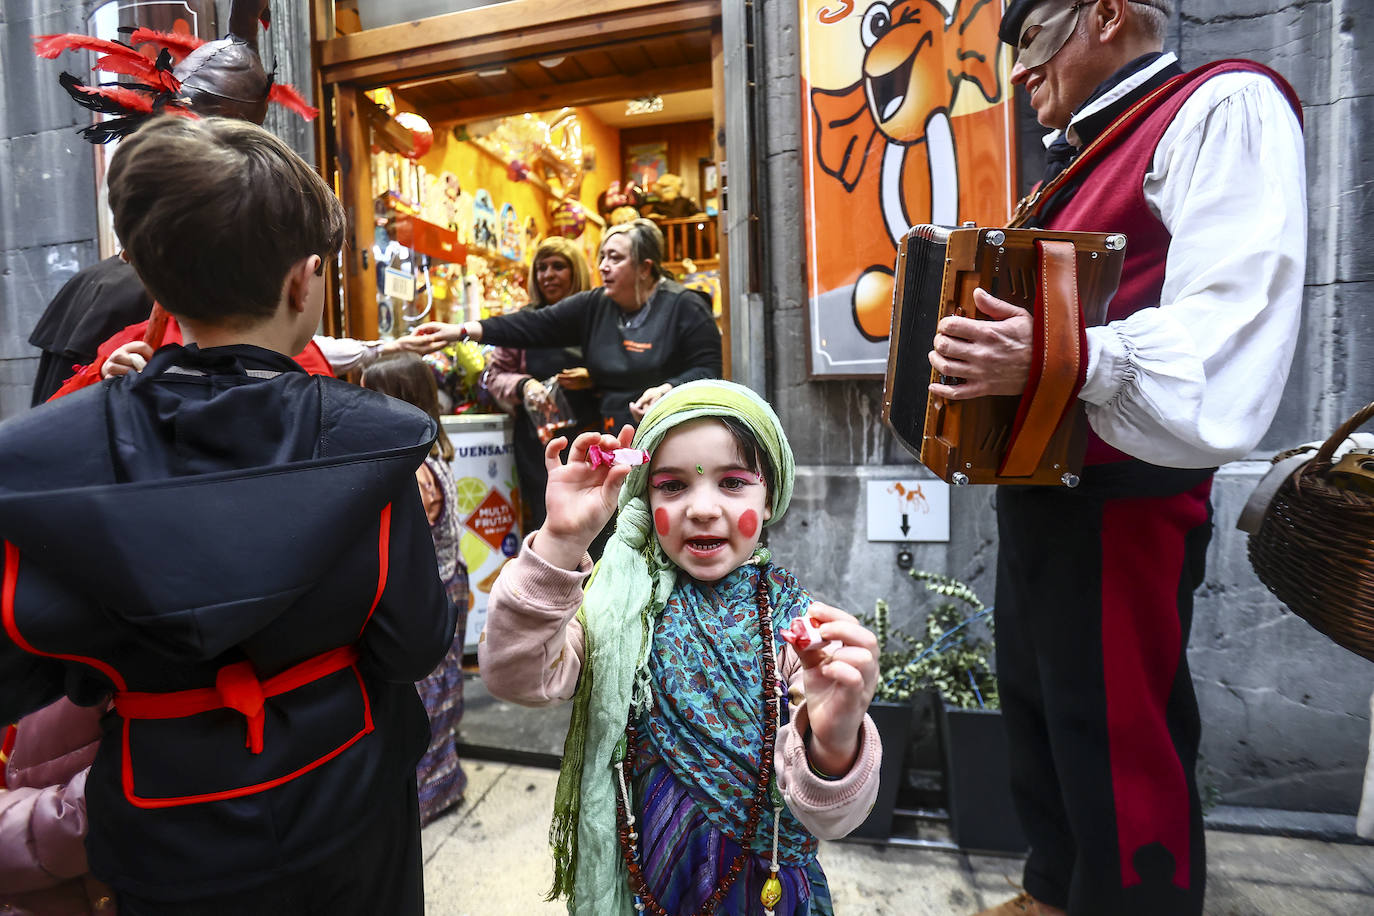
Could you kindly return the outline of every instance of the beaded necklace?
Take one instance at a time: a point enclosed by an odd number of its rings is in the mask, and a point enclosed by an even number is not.
[[[765,713],[763,752],[753,799],[748,810],[741,849],[702,906],[693,916],[710,916],[738,877],[748,859],[765,802],[770,796],[776,734],[780,724],[781,688],[777,685],[770,604],[767,587],[767,567],[760,567],[756,603],[761,638]],[[626,752],[624,758],[616,762],[618,835],[631,889],[635,895],[634,907],[639,912],[647,911],[656,916],[672,916],[652,895],[639,863],[635,819],[625,773],[627,762],[633,774],[636,737],[633,715],[626,726]],[[781,883],[778,878],[778,840],[782,801],[775,793],[771,793],[773,806],[773,836],[769,878],[765,881],[760,895],[764,916],[774,916],[774,907],[782,897]]]

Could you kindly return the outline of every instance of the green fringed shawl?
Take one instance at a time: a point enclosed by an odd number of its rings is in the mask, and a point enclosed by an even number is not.
[[[629,916],[634,912],[617,843],[613,761],[623,754],[624,729],[631,710],[642,711],[651,702],[647,666],[654,624],[675,586],[677,569],[659,549],[645,495],[649,467],[641,465],[632,471],[620,493],[616,528],[588,584],[577,618],[584,630],[586,651],[576,692],[557,788],[550,836],[555,872],[549,899],[567,896],[569,912],[578,916]],[[653,451],[672,427],[697,418],[731,416],[744,422],[758,439],[773,472],[769,525],[781,519],[790,501],[795,473],[794,459],[777,415],[763,399],[747,388],[719,379],[676,386],[656,402],[639,427],[633,447]]]

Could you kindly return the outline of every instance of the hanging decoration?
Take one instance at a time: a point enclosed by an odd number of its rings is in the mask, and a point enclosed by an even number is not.
[[[417,113],[402,111],[394,115],[396,121],[403,127],[410,131],[413,137],[413,149],[402,154],[413,161],[421,159],[432,147],[434,142],[433,131],[426,119]]]
[[[453,130],[454,138],[471,145],[503,166],[511,181],[528,183],[552,199],[551,210],[562,204],[577,205],[585,172],[585,152],[581,142],[581,127],[573,108],[563,108],[548,118],[530,113],[502,118],[497,121],[478,121],[456,126]],[[605,220],[578,207],[582,228],[589,220],[604,228]],[[580,221],[570,214],[564,228],[556,231],[564,234]]]
[[[502,205],[500,213],[500,252],[504,257],[516,261],[523,260],[523,228],[515,208],[511,203],[507,202]]]
[[[561,201],[551,206],[551,215],[552,233],[569,238],[576,238],[584,232],[588,218],[587,210],[577,201]]]

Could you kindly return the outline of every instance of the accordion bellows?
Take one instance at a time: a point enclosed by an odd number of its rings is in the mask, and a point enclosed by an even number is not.
[[[910,229],[899,245],[894,291],[894,308],[882,416],[902,444],[940,478],[953,484],[1077,485],[1086,445],[1087,419],[1077,396],[1085,368],[1084,327],[1102,324],[1121,277],[1126,240],[1124,235],[1027,229],[953,228],[921,224]],[[979,287],[996,297],[1029,310],[1035,325],[1035,353],[1026,392],[1019,396],[990,396],[950,402],[930,394],[926,385],[941,379],[928,361],[939,321],[950,314],[984,318],[974,307],[973,292]]]

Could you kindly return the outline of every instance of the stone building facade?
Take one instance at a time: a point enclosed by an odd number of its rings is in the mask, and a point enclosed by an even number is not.
[[[1364,144],[1374,107],[1374,22],[1355,0],[1303,3],[1238,0],[1180,0],[1168,44],[1186,68],[1229,56],[1256,59],[1286,75],[1303,101],[1309,184],[1309,249],[1303,324],[1297,357],[1277,418],[1253,456],[1220,469],[1214,490],[1215,527],[1205,584],[1198,593],[1189,656],[1204,723],[1201,781],[1229,805],[1354,814],[1365,761],[1374,666],[1325,639],[1281,606],[1256,579],[1246,558],[1246,536],[1234,527],[1241,507],[1275,451],[1326,436],[1374,396],[1374,248],[1364,243],[1359,226],[1374,217],[1374,153]],[[864,480],[913,476],[910,460],[882,427],[880,383],[807,381],[803,235],[794,214],[801,211],[798,23],[795,3],[763,3],[754,37],[758,50],[757,109],[767,129],[760,163],[768,338],[767,389],[793,439],[800,475],[792,510],[774,535],[775,552],[826,600],[860,612],[886,596],[896,609],[921,597],[896,564],[902,545],[865,541]],[[962,577],[991,597],[997,544],[991,491],[954,490],[949,545],[911,545],[915,565]],[[1023,176],[1038,176],[1039,129],[1022,98],[1019,116]]]

